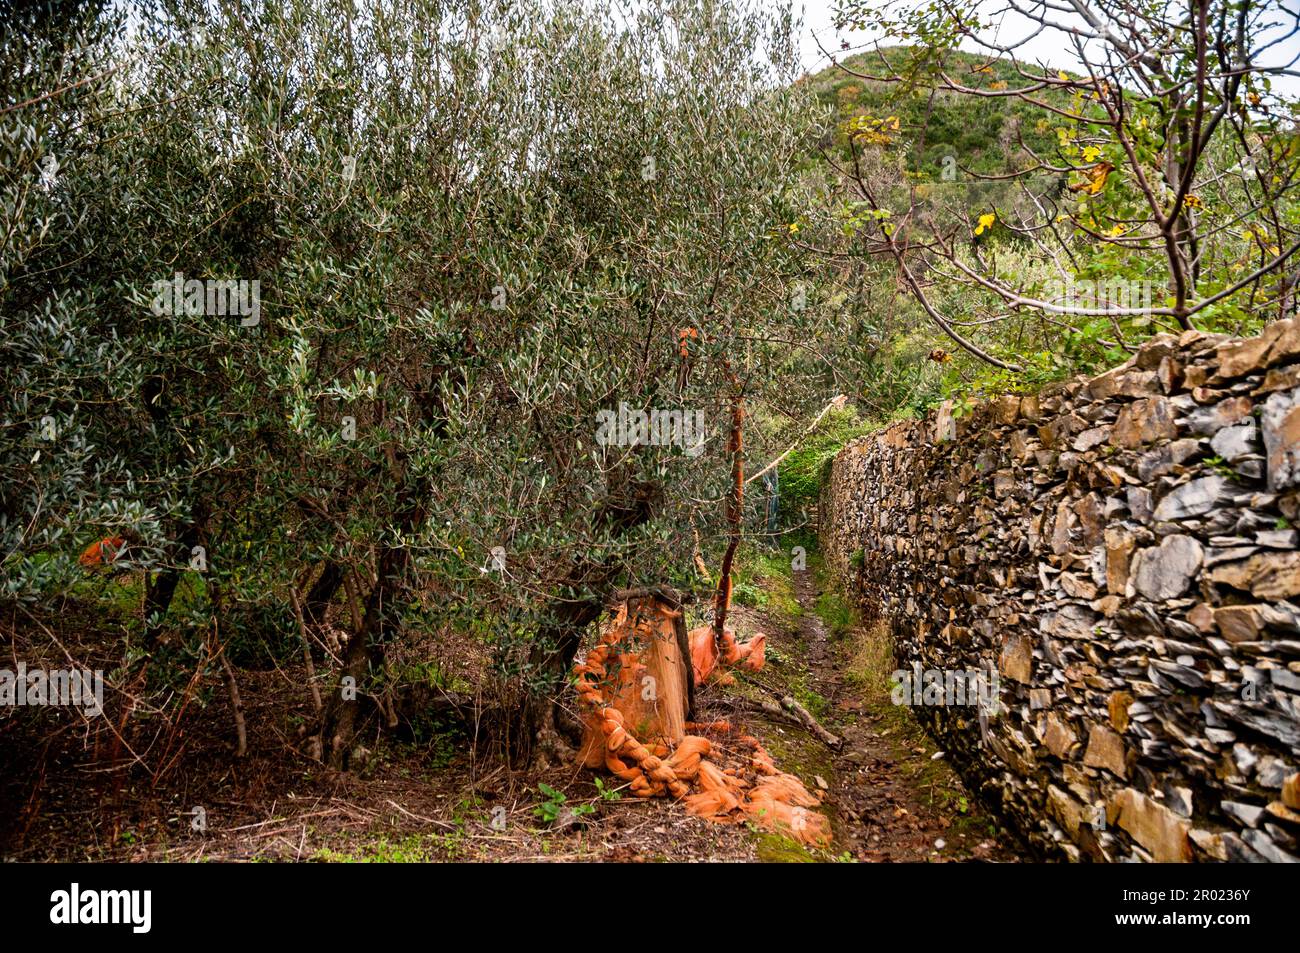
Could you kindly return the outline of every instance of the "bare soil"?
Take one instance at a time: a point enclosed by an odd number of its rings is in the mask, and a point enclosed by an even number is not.
[[[234,758],[229,702],[219,683],[197,693],[189,711],[146,737],[148,756],[135,761],[116,739],[112,717],[88,721],[64,711],[12,709],[0,715],[0,856],[25,861],[728,861],[1014,861],[1013,845],[977,807],[909,711],[889,705],[878,633],[854,624],[832,634],[815,610],[821,594],[815,572],[759,582],[776,597],[765,607],[736,606],[732,620],[744,638],[760,630],[768,635],[769,666],[729,687],[705,687],[697,696],[702,720],[725,716],[760,740],[784,769],[823,792],[835,839],[828,850],[810,850],[769,831],[702,821],[666,800],[641,801],[559,756],[524,773],[474,760],[471,739],[451,729],[400,742],[375,730],[363,741],[370,753],[361,771],[332,773],[304,756],[294,727],[311,715],[302,672],[291,668],[237,672],[247,718],[249,755]],[[835,751],[792,720],[762,713],[756,702],[789,694],[844,743]],[[111,650],[88,634],[82,642],[60,640],[71,655],[86,659]],[[557,822],[543,820],[539,805],[554,800]],[[541,784],[562,793],[563,801],[542,793]]]

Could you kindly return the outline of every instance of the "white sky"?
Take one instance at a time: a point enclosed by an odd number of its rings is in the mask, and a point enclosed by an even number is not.
[[[797,12],[802,4],[804,22],[801,37],[802,62],[807,71],[814,74],[830,64],[818,48],[817,39],[829,51],[839,53],[841,39],[848,39],[855,52],[871,49],[870,43],[875,37],[867,33],[838,34],[833,27],[835,0],[794,0]],[[1033,62],[1041,59],[1055,69],[1073,70],[1078,66],[1074,54],[1063,47],[1061,32],[1045,31],[1024,46],[1019,53],[1020,58]],[[1004,44],[1033,32],[1031,22],[1009,13],[1002,23],[997,40]],[[1269,51],[1265,61],[1270,65],[1286,62],[1300,54],[1300,36],[1293,36],[1285,43]],[[1273,92],[1300,98],[1300,76],[1273,78]],[[1276,7],[1290,8],[1297,0],[1273,0],[1276,15],[1272,19],[1291,18]],[[909,0],[878,0],[891,7],[905,6]],[[987,52],[974,43],[962,47],[973,52]]]

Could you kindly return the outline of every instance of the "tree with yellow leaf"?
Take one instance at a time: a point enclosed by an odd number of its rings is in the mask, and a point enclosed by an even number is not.
[[[840,24],[882,32],[903,42],[843,71],[859,79],[968,99],[974,116],[988,103],[1013,100],[1034,117],[1022,127],[1057,134],[1046,147],[1033,144],[1018,126],[1002,138],[1014,171],[966,178],[1019,183],[1025,203],[979,214],[970,229],[970,202],[952,209],[935,208],[930,192],[891,190],[857,173],[860,161],[847,171],[854,188],[902,224],[870,249],[895,261],[907,287],[948,337],[961,336],[966,352],[989,354],[1036,336],[1052,348],[1080,336],[1092,347],[1119,354],[1153,331],[1201,328],[1238,333],[1294,311],[1300,286],[1300,138],[1295,131],[1296,106],[1271,83],[1293,68],[1273,31],[1300,36],[1300,16],[1286,0],[1118,1],[1104,5],[1072,4],[1069,17],[1051,0],[1030,0],[1015,7],[1032,27],[1012,37],[994,27],[1003,8],[996,0],[974,0],[956,12],[947,4],[900,12],[869,0],[840,0]],[[1158,290],[1140,307],[1110,300],[1081,304],[1048,288],[1099,274]],[[1058,40],[1059,61],[1036,65],[1022,53],[1028,41]],[[1256,255],[1249,270],[1234,273],[1227,266],[1253,247]],[[1243,239],[1233,223],[1252,222],[1262,239]],[[964,317],[961,323],[945,317],[943,301],[951,301]],[[1033,333],[1026,332],[1027,315],[1041,323]]]
[[[1089,195],[1096,195],[1104,189],[1108,178],[1115,169],[1114,165],[1108,162],[1101,161],[1084,170],[1084,177],[1082,181],[1076,182],[1069,186],[1070,191],[1079,192]]]

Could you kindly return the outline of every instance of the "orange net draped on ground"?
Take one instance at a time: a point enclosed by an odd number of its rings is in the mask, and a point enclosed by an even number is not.
[[[579,758],[587,768],[605,768],[627,783],[635,796],[683,798],[688,812],[725,824],[751,821],[812,845],[825,846],[831,841],[828,818],[813,809],[820,805],[820,796],[809,791],[796,776],[781,772],[755,738],[734,731],[728,722],[688,723],[694,685],[732,678],[718,663],[759,671],[764,663],[765,636],[759,635],[743,644],[727,629],[720,650],[710,624],[685,633],[681,609],[658,594],[631,597],[619,604],[597,643],[575,669],[577,693],[585,715],[586,733]]]

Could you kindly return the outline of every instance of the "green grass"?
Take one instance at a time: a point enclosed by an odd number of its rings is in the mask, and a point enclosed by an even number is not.
[[[737,604],[760,609],[775,617],[773,621],[785,625],[795,625],[803,610],[795,593],[789,550],[773,550],[761,544],[747,541],[741,548],[733,568],[733,600]]]
[[[814,606],[814,610],[825,626],[830,637],[834,640],[841,639],[860,622],[858,612],[847,600],[837,587],[827,587],[819,596]]]
[[[762,828],[750,823],[749,829],[755,840],[757,857],[761,862],[776,863],[815,863],[818,859],[814,853],[802,844],[780,833]]]
[[[794,698],[817,719],[820,721],[826,718],[830,710],[830,705],[828,700],[814,689],[808,686],[804,678],[795,678],[789,687]]]
[[[384,837],[351,850],[341,851],[323,847],[312,855],[311,860],[334,863],[424,863],[455,858],[461,855],[462,845],[459,833],[443,834],[413,834],[395,841]]]
[[[798,447],[783,460],[779,467],[779,486],[781,511],[788,516],[817,506],[828,464],[845,444],[872,431],[878,425],[862,419],[852,407],[828,412],[814,431],[801,439]]]

